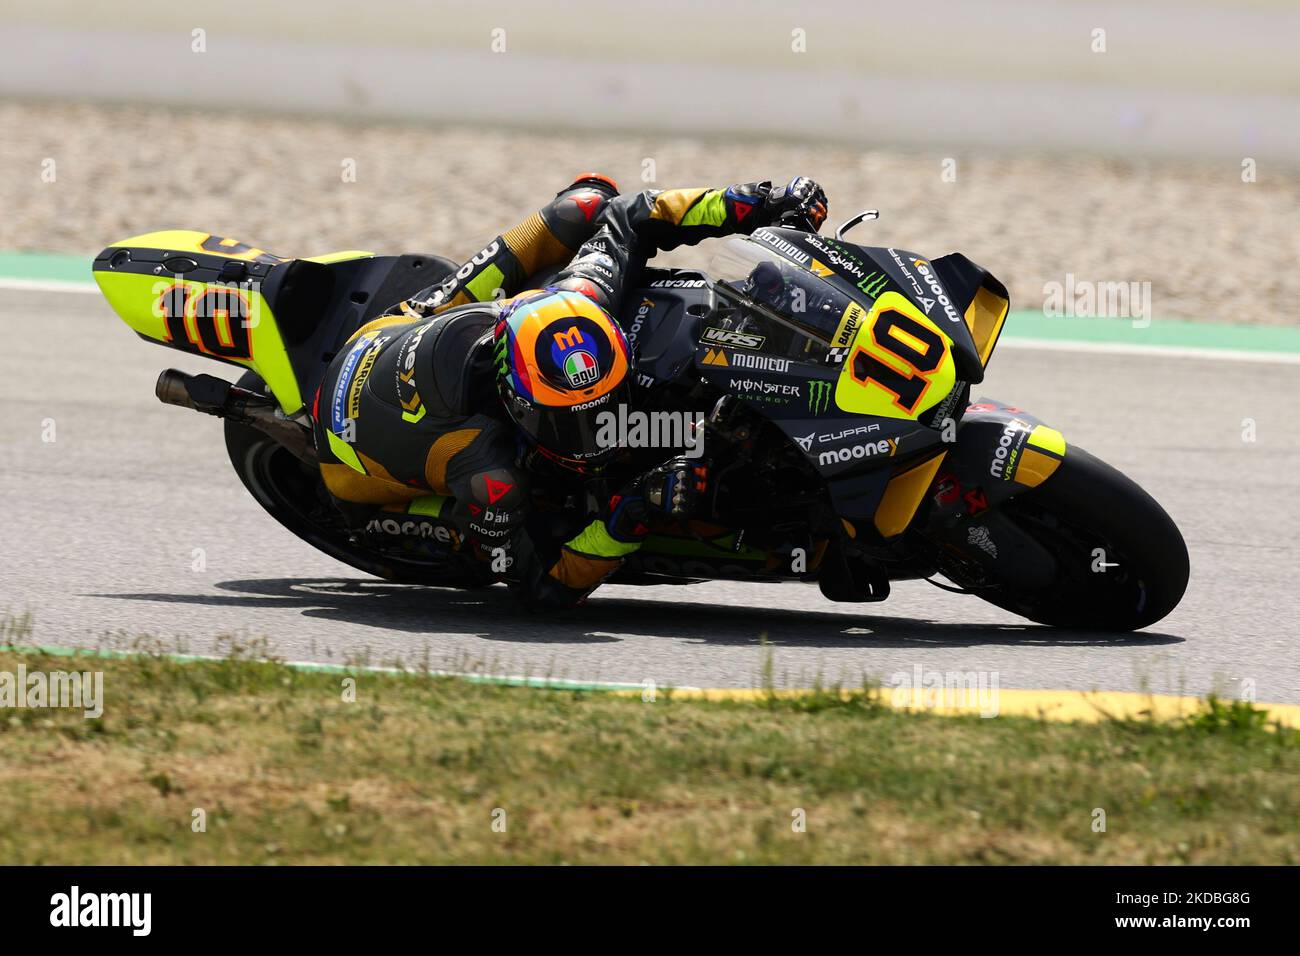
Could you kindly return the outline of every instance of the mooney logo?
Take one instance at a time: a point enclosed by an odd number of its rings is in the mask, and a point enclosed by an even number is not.
[[[400,521],[390,518],[372,519],[366,526],[366,532],[374,534],[380,533],[423,538],[431,538],[441,543],[450,544],[454,539],[451,531],[446,527],[422,521]]]
[[[881,439],[877,441],[822,452],[819,456],[819,464],[824,466],[883,455],[893,456],[897,447],[897,439]]]
[[[912,262],[919,273],[941,306],[949,320],[955,322],[962,322],[961,318],[930,268],[926,260],[917,259]],[[931,303],[925,307],[928,315]]]
[[[1004,480],[1010,480],[1014,473],[1020,452],[1028,436],[1028,424],[1018,419],[1014,419],[1005,426],[991,462],[990,471],[992,477]]]

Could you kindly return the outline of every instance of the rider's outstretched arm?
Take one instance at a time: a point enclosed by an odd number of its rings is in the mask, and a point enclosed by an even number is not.
[[[798,176],[787,185],[775,188],[768,182],[737,184],[722,188],[695,188],[647,191],[616,196],[600,213],[595,234],[581,246],[576,257],[556,278],[555,285],[585,294],[609,310],[619,301],[624,286],[635,279],[634,274],[653,254],[706,239],[738,233],[747,234],[789,215],[815,231],[826,217],[827,203],[824,191],[813,180]]]
[[[389,314],[422,318],[461,304],[499,299],[522,291],[528,278],[541,270],[558,265],[570,259],[583,242],[593,234],[602,212],[618,191],[614,181],[600,174],[583,173],[543,208],[495,238],[442,282],[427,288],[390,309]]]

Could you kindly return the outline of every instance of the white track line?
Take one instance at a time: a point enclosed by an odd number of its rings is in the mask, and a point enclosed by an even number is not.
[[[1010,337],[999,339],[998,348],[1010,348],[1119,354],[1146,356],[1155,355],[1193,359],[1300,364],[1300,353],[1272,352],[1179,346],[1147,345]],[[52,280],[31,280],[0,277],[0,289],[59,293],[98,294],[100,290],[96,283],[61,282]]]
[[[1000,338],[996,347],[1135,355],[1140,356],[1159,355],[1173,357],[1212,360],[1267,362],[1300,364],[1300,353],[1286,352],[1272,352],[1181,346],[1147,345],[1026,338],[1013,337]]]

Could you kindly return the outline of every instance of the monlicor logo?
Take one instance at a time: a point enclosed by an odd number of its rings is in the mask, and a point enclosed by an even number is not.
[[[68,893],[56,893],[51,898],[50,925],[56,927],[131,927],[134,937],[148,936],[151,931],[151,893],[82,893],[77,885],[73,885]]]

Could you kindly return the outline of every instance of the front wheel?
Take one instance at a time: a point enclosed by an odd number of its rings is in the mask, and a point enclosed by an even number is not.
[[[1057,573],[1049,584],[1034,588],[995,585],[977,590],[980,598],[1039,623],[1055,626],[1127,631],[1149,626],[1169,614],[1181,600],[1189,578],[1189,559],[1185,543],[1174,521],[1150,495],[1118,470],[1073,445],[1057,471],[1041,485],[1019,495],[1002,505],[1002,514],[1049,552],[1056,561]]]

